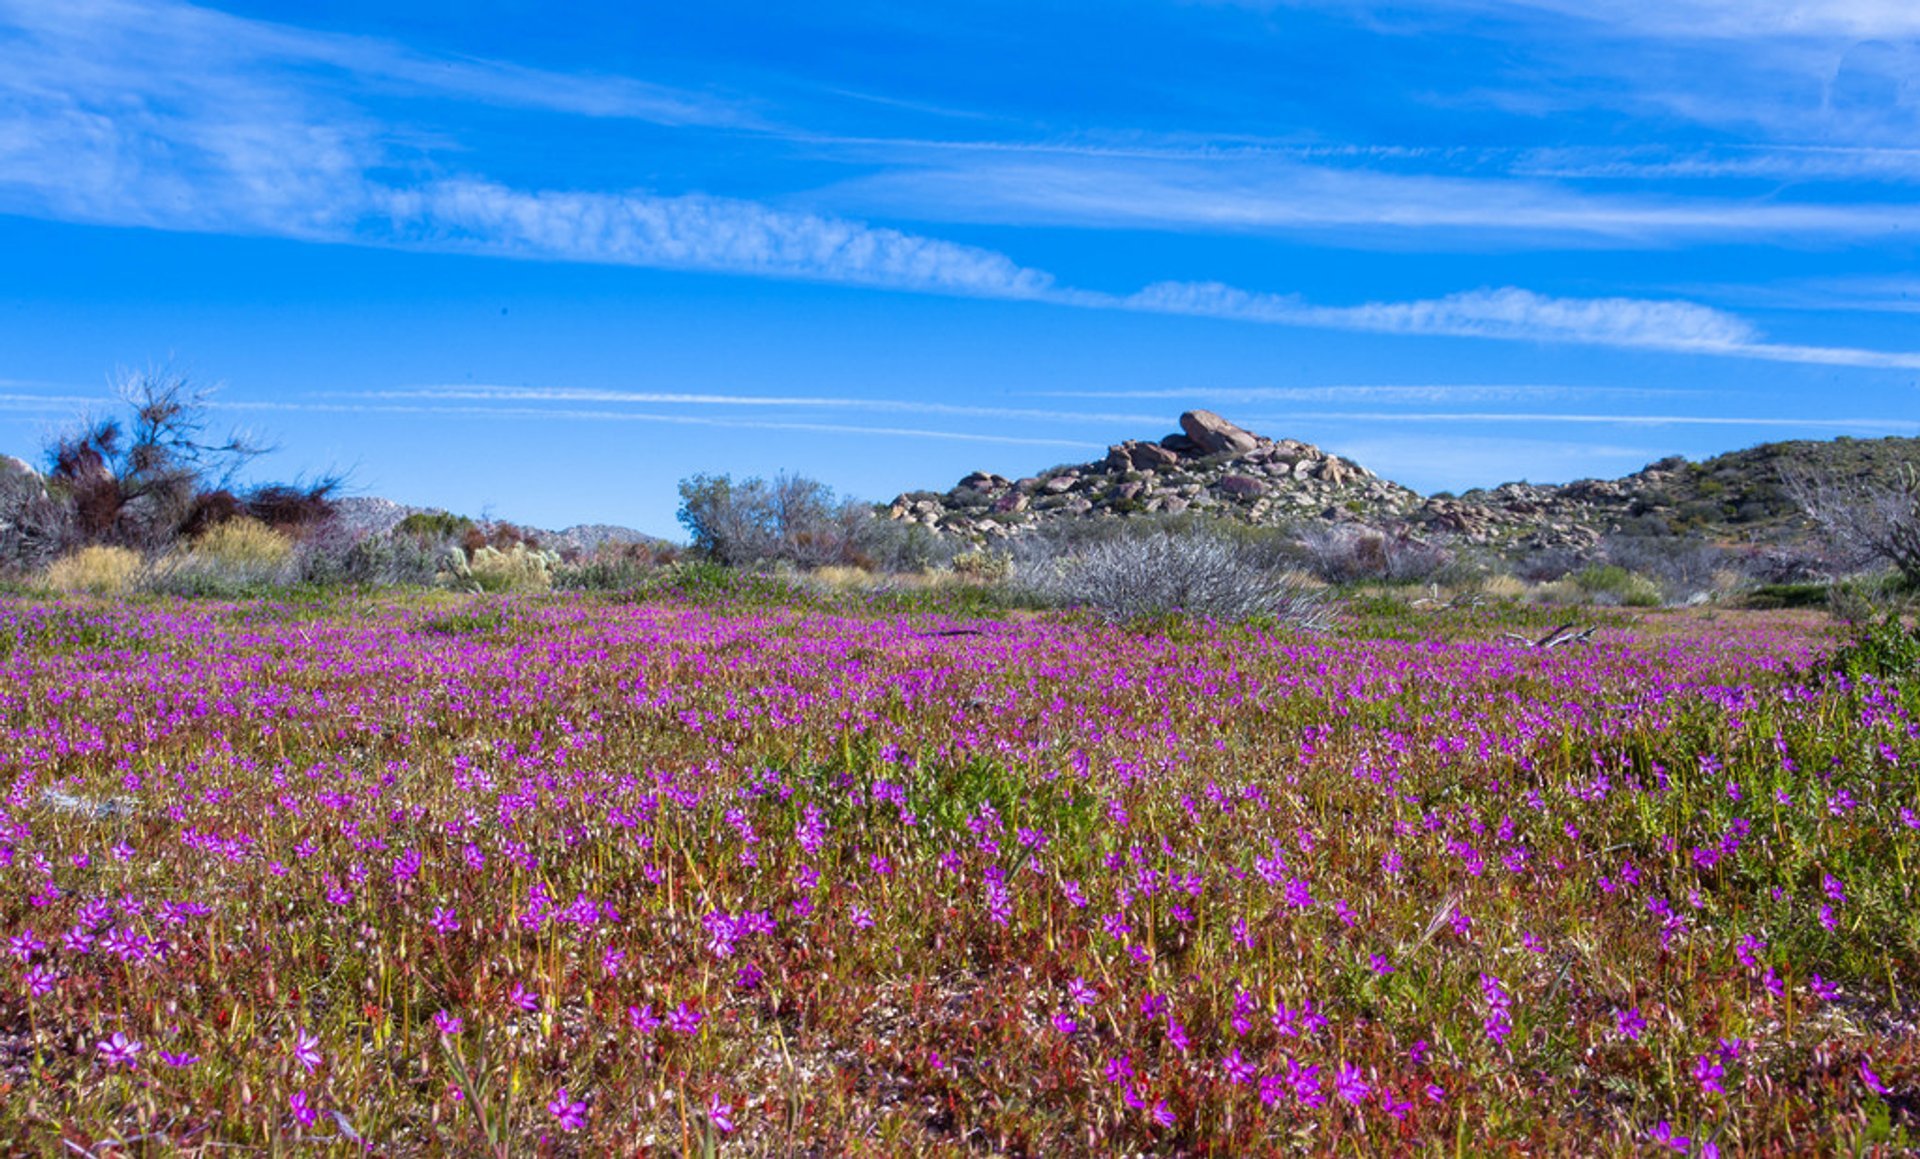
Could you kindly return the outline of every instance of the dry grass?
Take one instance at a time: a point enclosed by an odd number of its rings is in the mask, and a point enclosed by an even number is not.
[[[51,591],[72,594],[117,595],[127,592],[141,569],[140,555],[128,549],[105,546],[90,546],[56,560],[42,575],[39,585]]]

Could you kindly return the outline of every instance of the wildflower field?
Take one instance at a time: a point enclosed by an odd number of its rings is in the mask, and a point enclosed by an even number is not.
[[[1823,672],[1837,638],[1815,622],[1748,614],[1610,619],[1587,646],[1534,650],[1503,636],[1520,612],[1360,618],[1323,637],[1176,622],[1130,631],[1057,617],[990,619],[814,606],[633,605],[587,597],[473,601],[338,598],[311,604],[0,601],[0,971],[0,1137],[29,1155],[259,1152],[417,1154],[1673,1154],[1904,1153],[1920,1138],[1919,694]]]

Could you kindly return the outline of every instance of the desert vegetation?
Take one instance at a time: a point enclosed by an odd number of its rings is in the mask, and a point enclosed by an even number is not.
[[[689,478],[680,490],[689,546],[615,539],[556,549],[543,531],[426,510],[358,524],[334,484],[226,487],[246,440],[205,441],[193,396],[166,384],[134,399],[132,434],[97,423],[53,444],[47,472],[0,472],[12,589],[0,597],[0,873],[10,880],[0,932],[16,985],[0,1000],[0,1133],[39,1153],[349,1150],[399,1154],[796,1153],[1890,1153],[1914,1147],[1920,1086],[1920,877],[1920,634],[1901,616],[1911,577],[1858,528],[1912,520],[1916,508],[1885,484],[1787,485],[1828,539],[1806,549],[1820,582],[1792,584],[1746,544],[1624,535],[1513,552],[1468,539],[1350,522],[1253,524],[1199,509],[1055,522],[1018,537],[958,538],[798,479]]]
[[[968,618],[928,603],[832,602],[804,587],[743,587],[716,568],[717,595],[612,600],[594,593],[247,602],[16,598],[0,602],[6,874],[5,1136],[39,1150],[373,1149],[382,1153],[1003,1153],[1514,1152],[1758,1154],[1910,1147],[1920,1055],[1911,1012],[1920,973],[1915,697],[1897,638],[1861,655],[1805,614],[1607,613],[1577,647],[1534,648],[1556,611],[1353,600],[1327,633],[1192,619],[1114,627],[1096,618]]]

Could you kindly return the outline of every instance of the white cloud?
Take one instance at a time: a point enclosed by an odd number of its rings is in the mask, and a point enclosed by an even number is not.
[[[216,10],[169,0],[0,0],[0,22],[11,27],[42,65],[57,66],[76,81],[97,81],[115,74],[178,90],[217,84],[237,70],[277,64],[334,70],[342,81],[424,95],[450,96],[491,104],[549,110],[596,117],[628,118],[670,125],[743,125],[754,119],[736,104],[703,94],[620,76],[596,76],[537,69],[512,63],[419,52],[378,38],[333,34],[233,16]],[[35,60],[9,62],[32,68]]]
[[[1284,420],[1249,418],[1251,424],[1292,420],[1350,421],[1368,423],[1443,424],[1498,424],[1663,427],[1708,426],[1895,432],[1920,432],[1920,422],[1907,419],[1871,418],[1797,418],[1770,416],[1638,414],[1588,414],[1553,412],[1407,412],[1373,411],[1298,411],[1289,413]]]
[[[743,395],[700,392],[639,391],[594,388],[478,386],[420,386],[414,388],[361,392],[356,397],[390,399],[481,400],[533,402],[580,402],[731,407],[853,410],[877,413],[917,413],[957,417],[1066,422],[1158,422],[1165,416],[1134,413],[1109,413],[941,403],[907,399],[822,396]]]
[[[675,197],[565,192],[525,192],[482,181],[450,181],[388,194],[383,199],[405,238],[434,246],[514,256],[717,271],[995,297],[1034,298],[1046,292],[1053,279],[991,251],[821,215],[782,211],[754,202],[697,195]]]
[[[1591,176],[1629,177],[1634,164],[1659,165],[1659,158],[1637,162],[1611,157],[1487,155],[1475,159],[1489,175],[1457,176],[1399,172],[1336,163],[1306,164],[1280,152],[1260,150],[1188,158],[1035,150],[1010,158],[990,148],[931,157],[918,146],[906,146],[890,168],[831,187],[819,198],[837,205],[951,221],[1100,228],[1148,228],[1179,232],[1302,234],[1445,250],[1469,239],[1546,240],[1587,245],[1661,245],[1688,239],[1890,236],[1910,230],[1914,209],[1904,205],[1796,201],[1779,197],[1673,196],[1662,193],[1593,193],[1543,178],[1555,167],[1579,165]],[[1883,171],[1891,175],[1898,163],[1883,155]],[[1810,153],[1799,159],[1808,166],[1820,159]]]
[[[1181,388],[1146,390],[1041,391],[1038,396],[1110,399],[1185,399],[1225,402],[1300,401],[1463,403],[1587,397],[1664,397],[1687,393],[1675,389],[1547,384],[1330,384],[1322,386],[1230,388]]]
[[[1742,318],[1697,303],[1620,298],[1568,299],[1507,286],[1421,300],[1330,306],[1212,283],[1163,282],[1127,296],[1075,290],[996,251],[833,216],[702,194],[517,189],[482,177],[404,180],[388,126],[370,117],[343,87],[313,83],[313,71],[331,69],[360,83],[434,85],[446,94],[598,114],[682,118],[677,96],[630,83],[577,82],[512,66],[432,59],[383,42],[305,32],[178,4],[82,0],[57,5],[0,0],[0,208],[80,221],[481,253],[508,257],[669,268],[1367,332],[1570,343],[1842,366],[1920,368],[1920,354],[1768,343]],[[1233,227],[1286,221],[1355,227],[1459,225],[1624,234],[1660,229],[1710,231],[1725,205],[1666,206],[1555,198],[1533,188],[1286,165],[1227,187],[1182,162],[1150,160],[1145,171],[1008,162],[936,172],[953,202],[1044,204],[1079,221],[1208,220]],[[1873,230],[1911,217],[1900,208],[1785,206],[1746,209],[1748,227]],[[729,114],[701,105],[684,119]]]
[[[1753,324],[1720,310],[1690,302],[1615,297],[1584,299],[1553,297],[1514,287],[1476,290],[1431,299],[1334,307],[1312,305],[1297,296],[1253,293],[1218,283],[1169,282],[1156,284],[1113,303],[1125,309],[1265,323],[1400,334],[1569,343],[1781,362],[1882,369],[1920,369],[1920,353],[1765,342]]]
[[[1476,13],[1542,13],[1639,36],[1666,36],[1693,39],[1749,39],[1758,37],[1867,39],[1920,36],[1920,11],[1908,0],[1603,0],[1418,0],[1399,9],[1401,14],[1465,12]],[[1370,0],[1199,0],[1204,3],[1263,10],[1281,7],[1312,7],[1369,10],[1379,7]]]
[[[399,415],[419,415],[500,420],[652,424],[674,426],[789,431],[880,438],[907,438],[1002,445],[1098,448],[1101,444],[1075,439],[929,429],[765,419],[731,418],[697,415],[619,410],[514,406],[409,404],[303,401],[253,401],[219,400],[209,404],[210,409],[234,411]]]

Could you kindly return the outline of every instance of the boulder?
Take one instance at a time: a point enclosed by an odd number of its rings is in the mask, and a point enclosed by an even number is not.
[[[1071,474],[1061,474],[1046,479],[1041,485],[1041,490],[1048,494],[1060,494],[1071,490],[1077,481],[1077,477]]]
[[[1179,463],[1181,457],[1178,453],[1163,446],[1151,443],[1134,443],[1129,446],[1130,464],[1134,470],[1153,471],[1174,466]]]
[[[1159,442],[1161,447],[1178,455],[1197,456],[1203,453],[1199,445],[1184,433],[1175,433],[1165,437]]]
[[[1009,486],[1009,481],[1002,477],[987,471],[974,471],[959,482],[958,487],[985,491],[1002,489]]]
[[[1220,492],[1232,498],[1242,500],[1257,498],[1266,494],[1269,486],[1265,481],[1248,475],[1233,474],[1225,476],[1216,484]]]
[[[1259,443],[1258,437],[1210,411],[1194,410],[1181,414],[1179,421],[1183,431],[1205,455],[1225,452],[1242,453],[1253,450]]]

